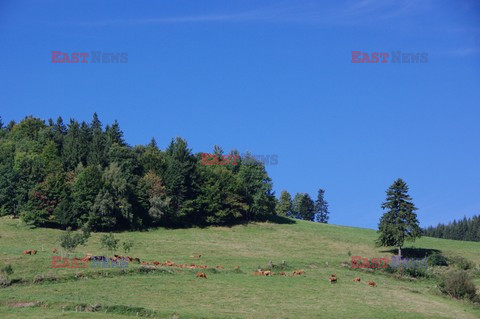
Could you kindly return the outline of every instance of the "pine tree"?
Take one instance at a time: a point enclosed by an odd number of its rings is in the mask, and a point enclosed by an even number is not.
[[[111,127],[107,125],[105,132],[106,133],[107,147],[108,147],[115,143],[121,146],[126,146],[126,144],[123,138],[123,132],[121,131],[119,123],[115,120]]]
[[[98,117],[97,113],[94,113],[92,121],[90,125],[91,134],[92,137],[91,144],[88,155],[88,165],[105,165],[105,145],[106,143],[104,134],[102,129],[102,125]]]
[[[324,223],[328,223],[330,211],[329,213],[328,209],[328,204],[326,200],[324,198],[325,190],[321,189],[319,189],[316,201],[315,202],[314,210],[317,220],[317,222]]]
[[[277,215],[283,216],[287,216],[291,215],[292,207],[292,199],[290,194],[285,190],[284,189],[281,193],[279,202],[277,203],[276,210]]]
[[[377,246],[398,247],[398,255],[401,256],[401,248],[403,247],[405,240],[412,240],[412,241],[421,236],[421,232],[415,211],[417,210],[412,201],[412,199],[408,194],[408,186],[403,180],[399,178],[392,184],[386,192],[387,196],[386,200],[381,207],[388,210],[381,218],[378,231],[379,237],[376,242]]]
[[[64,139],[62,154],[62,158],[65,170],[72,170],[78,165],[80,157],[80,127],[78,122],[72,119],[71,118],[68,128],[67,132]]]
[[[310,196],[306,193],[297,193],[294,198],[292,206],[293,215],[297,218],[300,219],[312,221],[314,220],[314,203]]]

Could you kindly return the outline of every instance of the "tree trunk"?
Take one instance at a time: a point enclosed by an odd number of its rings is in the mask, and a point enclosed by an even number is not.
[[[401,248],[399,245],[398,250],[398,256],[401,257]]]

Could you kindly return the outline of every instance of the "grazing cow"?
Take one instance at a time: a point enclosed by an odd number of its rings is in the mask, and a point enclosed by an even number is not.
[[[355,277],[353,281],[356,282],[361,282],[361,279],[358,277],[356,277],[356,279]]]
[[[25,250],[21,253],[24,255],[31,254],[31,250]]]
[[[302,275],[306,273],[302,270],[296,270],[293,272],[293,276]]]
[[[167,261],[163,264],[166,266],[173,266],[174,264],[174,263],[170,261]]]
[[[222,266],[217,265],[216,268],[219,269],[224,269],[224,267]]]
[[[264,276],[270,276],[274,274],[270,271],[265,271],[263,272]]]
[[[190,258],[200,258],[201,256],[201,254],[198,254],[190,256]]]
[[[160,265],[161,265],[161,263],[157,261],[153,261],[153,264],[157,266]]]
[[[205,269],[209,267],[205,265],[198,265],[197,268]]]
[[[33,255],[35,255],[37,252],[37,250],[32,250],[31,253]]]
[[[53,254],[57,253],[57,249],[55,248],[53,248],[52,251]]]
[[[331,283],[336,283],[337,282],[337,278],[335,277],[330,277],[329,280]]]
[[[264,276],[264,272],[260,269],[257,269],[259,270],[253,273],[253,274],[257,276]]]
[[[286,276],[286,273],[284,272],[280,272],[279,275],[282,276]]]
[[[372,287],[376,287],[377,286],[375,282],[371,281],[368,281],[368,285]]]
[[[186,264],[181,264],[177,266],[180,268],[185,268],[186,266]]]
[[[332,274],[331,277],[336,277],[336,274]]]
[[[207,278],[206,274],[202,272],[198,272],[196,275],[196,277],[203,278],[207,279]]]

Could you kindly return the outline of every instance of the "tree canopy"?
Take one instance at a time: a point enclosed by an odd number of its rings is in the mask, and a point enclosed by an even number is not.
[[[401,248],[403,247],[405,240],[412,240],[412,241],[421,236],[421,231],[417,217],[415,212],[417,209],[413,203],[411,198],[408,194],[408,186],[403,180],[399,178],[390,186],[386,192],[387,196],[386,201],[381,205],[382,209],[387,210],[380,219],[378,233],[379,233],[379,237],[376,243],[378,246],[397,247],[398,249],[398,255],[401,256]]]
[[[66,126],[61,118],[45,121],[29,115],[19,123],[11,122],[6,126],[0,121],[0,215],[15,214],[32,225],[77,229],[85,226],[90,229],[106,231],[126,229],[142,229],[154,226],[187,227],[195,225],[230,224],[264,220],[275,214],[276,199],[272,190],[273,184],[262,163],[257,161],[238,161],[237,165],[201,165],[201,153],[193,154],[186,140],[179,137],[172,139],[166,150],[160,150],[154,138],[148,145],[129,146],[117,121],[104,127],[96,113],[90,123],[70,119]],[[215,146],[213,153],[224,153],[220,146]],[[234,149],[230,154],[239,154]]]

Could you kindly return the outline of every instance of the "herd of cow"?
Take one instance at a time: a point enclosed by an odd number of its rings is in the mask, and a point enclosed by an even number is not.
[[[148,262],[141,262],[139,258],[136,258],[128,256],[121,256],[115,254],[112,260],[114,261],[122,259],[130,262],[134,262],[141,263],[142,266],[155,268],[163,266],[169,267],[173,267],[191,269],[206,269],[210,267],[203,265],[197,265],[193,263],[188,265],[184,263],[182,264],[176,264],[171,261],[166,261],[163,263],[158,261]],[[253,275],[258,276],[271,276],[276,275],[283,276],[287,276],[286,272],[275,273],[269,270],[258,269],[257,271],[253,272]],[[80,260],[87,262],[93,259],[98,260],[106,260],[107,258],[103,256],[92,256],[91,254],[87,254],[87,256]],[[294,270],[290,276],[300,276],[305,274],[305,270]],[[22,254],[25,255],[35,255],[37,252],[37,250],[24,250]],[[336,274],[332,274],[329,278],[330,283],[337,283],[337,278]],[[197,272],[196,277],[208,279],[207,278],[206,274],[202,272]],[[368,281],[368,285],[372,287],[377,287],[376,283],[372,281]],[[352,281],[357,282],[361,282],[361,278],[357,277]],[[189,256],[192,258],[200,258],[202,255]],[[223,266],[218,265],[214,268],[219,269],[224,269]],[[51,253],[56,253],[58,249],[53,248]],[[239,269],[241,267],[236,265],[235,269]]]

